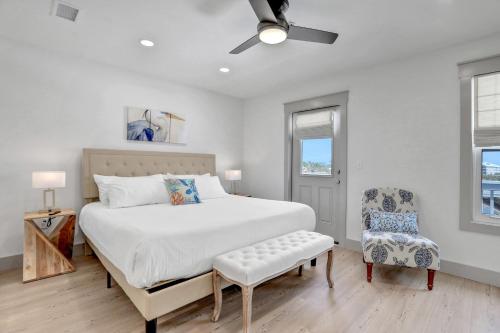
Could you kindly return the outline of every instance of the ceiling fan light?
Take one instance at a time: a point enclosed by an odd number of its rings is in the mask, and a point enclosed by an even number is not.
[[[286,40],[287,36],[287,31],[283,28],[279,26],[268,26],[270,27],[263,28],[259,33],[259,38],[263,43],[270,44],[278,44]]]

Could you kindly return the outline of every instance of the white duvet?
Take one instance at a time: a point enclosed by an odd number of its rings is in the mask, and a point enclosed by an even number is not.
[[[92,242],[126,277],[129,284],[138,288],[149,287],[160,281],[191,277],[211,270],[213,259],[220,254],[264,240],[298,230],[314,231],[316,218],[314,211],[308,206],[298,203],[250,198],[232,195],[222,198],[205,200],[200,204],[173,206],[169,204],[162,204],[132,207],[128,208],[111,209],[98,202],[86,205],[80,213],[79,224],[84,233]]]

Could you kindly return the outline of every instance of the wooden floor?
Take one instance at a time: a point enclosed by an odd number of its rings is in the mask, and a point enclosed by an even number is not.
[[[257,288],[254,293],[253,332],[305,333],[310,332],[500,332],[500,289],[442,273],[437,274],[432,293],[426,290],[426,272],[413,269],[375,267],[373,282],[369,285],[365,279],[365,269],[359,253],[337,248],[333,267],[335,287],[330,291],[325,276],[325,256],[320,259],[316,268],[306,268],[301,278],[294,272],[275,279]],[[94,257],[81,257],[76,260],[78,272],[26,284],[21,284],[22,272],[17,270],[0,274],[0,332],[144,332],[144,320],[118,286],[106,290],[105,270]],[[237,287],[230,287],[224,291],[222,312],[219,322],[213,323],[209,320],[213,303],[212,298],[208,297],[158,319],[158,332],[238,332],[241,327],[241,295]]]

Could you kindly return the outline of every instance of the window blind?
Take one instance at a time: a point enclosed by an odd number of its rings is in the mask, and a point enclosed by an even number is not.
[[[474,145],[477,147],[500,146],[500,72],[499,72],[489,74],[474,76],[474,86],[473,90],[474,96]]]
[[[312,111],[305,112],[301,112],[294,114],[294,136],[305,138],[308,137],[331,137],[333,134],[333,110],[321,110],[323,111],[311,112]]]

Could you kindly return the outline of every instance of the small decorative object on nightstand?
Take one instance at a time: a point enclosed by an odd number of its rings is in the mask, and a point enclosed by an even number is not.
[[[37,212],[25,213],[24,218],[24,244],[23,267],[23,282],[28,282],[62,274],[73,272],[76,270],[74,265],[71,261],[73,249],[73,243],[76,215],[75,211],[68,209],[64,209],[57,213],[43,213]]]
[[[241,170],[226,170],[225,173],[225,179],[229,181],[231,181],[231,194],[237,194],[236,187],[236,181],[240,181],[242,179],[242,175]]]

